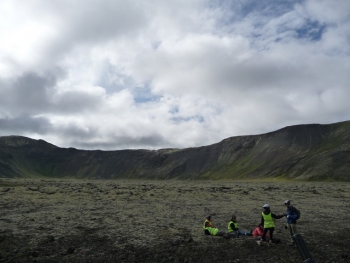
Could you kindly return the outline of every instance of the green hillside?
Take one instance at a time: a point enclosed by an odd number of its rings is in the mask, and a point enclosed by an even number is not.
[[[264,134],[251,136],[240,136],[228,138],[216,144],[194,148],[179,149],[143,150],[93,151],[80,150],[72,148],[60,148],[41,140],[36,140],[19,136],[10,136],[0,137],[0,177],[14,178],[27,177],[80,178],[114,179],[118,178],[167,179],[247,179],[275,178],[305,180],[331,180],[350,181],[350,121],[326,125],[315,124],[290,126],[276,131]]]

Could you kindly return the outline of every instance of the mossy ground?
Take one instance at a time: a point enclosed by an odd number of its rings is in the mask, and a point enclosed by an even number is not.
[[[281,239],[281,243],[270,246],[258,246],[251,237],[243,237],[236,239],[228,239],[203,235],[202,225],[207,214],[214,213],[213,222],[220,230],[225,231],[231,215],[236,214],[241,229],[251,230],[260,222],[261,208],[264,203],[270,203],[273,212],[280,214],[286,211],[282,201],[289,198],[302,214],[298,228],[316,262],[349,262],[350,228],[348,224],[350,189],[350,183],[291,182],[282,180],[234,181],[164,181],[120,180],[110,181],[96,180],[0,179],[0,262],[265,262],[303,262],[297,248],[289,245],[290,237],[284,226],[284,219],[276,220],[275,236]]]

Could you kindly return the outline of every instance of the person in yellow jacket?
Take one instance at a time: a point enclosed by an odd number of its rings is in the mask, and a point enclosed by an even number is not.
[[[228,232],[231,236],[238,237],[241,235],[245,235],[252,236],[252,230],[251,232],[247,232],[239,229],[238,226],[237,220],[235,215],[232,215],[230,222],[228,224]]]
[[[219,229],[215,227],[214,226],[211,220],[211,215],[208,215],[205,220],[204,224],[203,225],[204,233],[205,235],[222,236],[226,236],[226,233],[221,231],[219,231]]]
[[[269,242],[271,243],[273,239],[273,234],[275,226],[274,218],[275,219],[279,219],[284,217],[284,215],[277,215],[271,212],[271,210],[269,204],[264,204],[263,207],[264,210],[263,210],[261,218],[261,224],[263,227],[264,228],[262,237],[262,241],[266,241],[266,236],[267,232],[269,232],[270,240]]]

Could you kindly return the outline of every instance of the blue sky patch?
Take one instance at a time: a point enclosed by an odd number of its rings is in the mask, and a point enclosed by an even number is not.
[[[178,113],[179,112],[179,108],[176,106],[177,107],[173,107],[172,110],[171,108],[169,112],[172,114]]]
[[[316,21],[312,21],[308,20],[306,25],[305,26],[301,28],[296,30],[297,34],[298,34],[298,38],[305,38],[309,39],[313,41],[317,41],[321,39],[322,37],[322,35],[326,28],[326,26],[321,24],[320,23]]]
[[[184,117],[175,117],[171,118],[172,121],[176,123],[184,122],[193,121],[193,120],[199,122],[199,123],[203,123],[205,121],[204,117],[199,115],[194,115],[196,116]]]
[[[134,97],[134,101],[137,103],[145,103],[149,102],[158,101],[162,98],[162,96],[153,94],[150,88],[141,86],[143,87],[136,87],[132,90]]]

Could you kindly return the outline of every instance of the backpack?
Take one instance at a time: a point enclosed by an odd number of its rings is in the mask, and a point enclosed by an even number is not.
[[[301,215],[300,211],[296,208],[294,206],[294,211],[297,215],[296,219],[298,220],[299,219]]]

